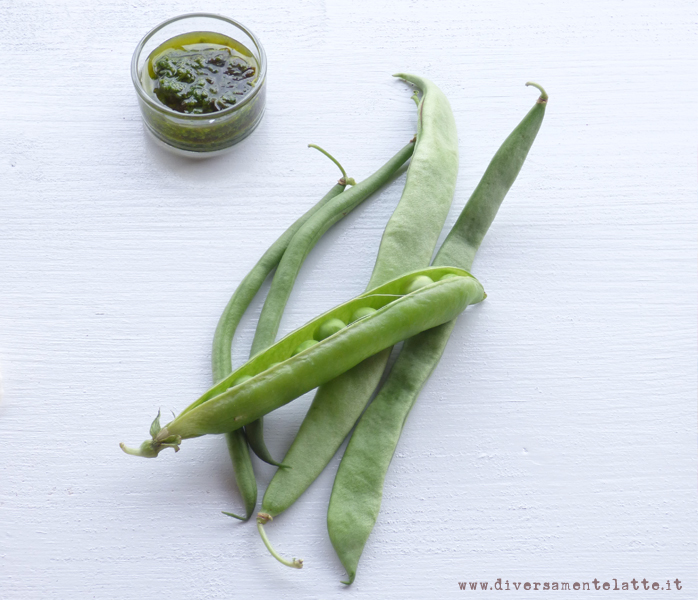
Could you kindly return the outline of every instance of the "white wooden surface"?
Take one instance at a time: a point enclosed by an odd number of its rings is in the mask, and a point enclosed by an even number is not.
[[[0,363],[5,385],[0,414],[0,596],[4,600],[169,598],[444,598],[488,595],[458,588],[458,581],[527,581],[682,580],[682,592],[578,592],[600,598],[696,597],[696,363],[696,207],[697,5],[686,1],[384,2],[316,0],[251,2],[4,0],[0,17],[4,71],[0,126]],[[488,291],[488,300],[462,317],[440,366],[412,412],[386,482],[382,511],[350,591],[338,582],[345,575],[326,536],[325,513],[338,456],[302,500],[267,528],[279,550],[306,560],[304,571],[287,570],[269,557],[251,523],[239,524],[219,513],[241,508],[222,438],[189,440],[179,452],[149,462],[122,455],[117,442],[141,443],[157,409],[179,411],[210,385],[210,342],[217,319],[233,289],[267,246],[337,179],[335,167],[305,144],[323,144],[359,179],[371,173],[413,135],[416,116],[408,87],[389,76],[400,69],[429,76],[451,99],[459,129],[461,169],[451,225],[499,144],[535,101],[536,92],[522,85],[530,79],[545,85],[551,97],[545,124],[473,267]],[[145,138],[129,74],[130,54],[143,33],[167,17],[202,9],[237,18],[258,33],[270,57],[268,111],[259,129],[230,155],[200,163],[171,157]],[[401,193],[404,175],[332,230],[309,256],[281,327],[284,332],[365,288],[385,224]],[[267,418],[268,442],[278,457],[287,449],[310,399],[305,397]],[[235,360],[245,359],[260,303],[256,301],[235,343]],[[274,470],[256,461],[261,495]],[[506,598],[538,597],[535,592],[510,591]]]

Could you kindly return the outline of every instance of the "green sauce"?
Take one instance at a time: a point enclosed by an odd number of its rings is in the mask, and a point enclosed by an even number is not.
[[[224,35],[211,32],[193,32],[171,38],[153,51],[147,60],[147,69],[143,70],[142,78],[144,87],[165,106],[183,114],[203,114],[217,112],[233,106],[253,88],[257,80],[258,65],[252,53],[240,43]]]
[[[250,50],[239,42],[222,34],[211,32],[191,32],[171,38],[153,50],[141,69],[139,77],[143,90],[161,109],[140,100],[146,126],[156,137],[170,146],[190,152],[203,153],[222,150],[230,147],[251,133],[262,119],[266,95],[264,69]]]

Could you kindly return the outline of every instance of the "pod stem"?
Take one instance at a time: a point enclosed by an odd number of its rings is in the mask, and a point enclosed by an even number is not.
[[[542,103],[546,103],[548,99],[548,96],[543,87],[536,83],[532,82],[528,82],[524,85],[528,86],[532,86],[538,89],[541,93],[538,102],[542,104]]]
[[[231,512],[223,511],[221,511],[222,513],[223,514],[234,518],[242,521],[246,521],[248,517],[244,517]]]
[[[169,434],[167,427],[161,427],[159,422],[160,416],[160,410],[157,416],[151,425],[150,432],[152,439],[144,441],[139,448],[132,448],[127,446],[123,443],[119,443],[121,448],[126,454],[148,458],[154,458],[158,456],[159,452],[166,448],[173,448],[175,452],[179,452],[179,446],[182,440],[181,436]]]
[[[147,440],[138,448],[127,447],[124,443],[120,443],[120,447],[126,454],[148,458],[154,458],[158,456],[159,452],[166,448],[173,448],[175,452],[179,452],[179,445],[181,442],[181,436],[171,436],[162,441],[152,440]]]
[[[267,513],[260,512],[257,516],[257,527],[263,542],[268,550],[274,558],[284,565],[292,568],[301,569],[303,566],[303,560],[294,558],[293,560],[285,559],[278,554],[272,546],[268,538],[264,529],[264,524],[272,520],[272,516]]]
[[[341,185],[356,185],[355,179],[347,177],[346,171],[342,166],[340,162],[336,159],[328,152],[319,146],[314,144],[308,144],[308,147],[313,148],[319,151],[331,160],[340,170],[342,174],[342,178],[337,182]]]

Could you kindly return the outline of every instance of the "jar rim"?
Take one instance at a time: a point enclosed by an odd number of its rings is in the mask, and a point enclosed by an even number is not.
[[[131,75],[133,84],[140,99],[154,109],[179,118],[193,121],[217,119],[233,113],[240,109],[254,99],[264,85],[266,77],[266,54],[257,36],[246,27],[239,22],[219,14],[199,12],[181,15],[165,20],[152,29],[140,40],[134,52],[131,63]],[[259,69],[258,80],[259,84],[254,86],[251,92],[238,103],[214,113],[192,114],[178,112],[163,104],[155,101],[145,90],[141,81],[138,66],[139,59],[145,45],[153,36],[172,23],[191,18],[199,18],[202,17],[224,21],[237,27],[245,33],[253,42],[259,54],[258,63]]]

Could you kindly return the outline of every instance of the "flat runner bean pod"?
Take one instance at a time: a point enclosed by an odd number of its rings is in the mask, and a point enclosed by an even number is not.
[[[451,321],[407,340],[384,386],[359,421],[343,457],[335,479],[330,501],[327,520],[330,539],[349,577],[345,584],[353,583],[361,554],[379,513],[385,476],[407,417],[421,389],[437,365],[456,322]],[[500,147],[434,260],[434,264],[456,265],[468,269],[504,198],[517,176],[541,126],[548,98],[542,87],[532,83],[526,83],[539,88],[541,94],[536,104]]]
[[[397,76],[415,84],[423,92],[418,107],[418,130],[415,149],[407,174],[405,188],[400,201],[385,230],[368,290],[401,274],[429,264],[453,198],[458,168],[458,142],[455,122],[448,100],[435,84],[424,78],[403,74]],[[389,347],[319,388],[304,420],[283,461],[292,468],[277,471],[265,492],[260,519],[265,522],[290,507],[318,476],[334,455],[356,422],[376,388],[387,364],[390,353]]]
[[[415,144],[411,141],[375,173],[315,211],[295,233],[288,245],[279,263],[258,321],[250,355],[254,356],[274,343],[284,310],[303,262],[311,251],[327,230],[358,206],[387,182],[410,157],[414,150]],[[270,455],[263,440],[262,419],[249,424],[245,429],[251,446],[257,455],[270,464],[279,465]]]
[[[155,457],[165,447],[177,448],[182,439],[235,430],[341,374],[381,350],[418,333],[453,319],[469,305],[482,301],[485,297],[484,290],[478,281],[467,272],[453,267],[431,268],[396,279],[337,307],[306,324],[253,358],[215,386],[159,431],[151,426],[152,439],[143,443],[139,449],[122,448],[126,453],[147,457]],[[339,319],[347,323],[357,310],[368,307],[376,310],[309,348],[294,355],[299,345],[314,337],[317,330],[329,319]],[[408,294],[404,293],[414,278],[428,274],[435,282]],[[241,383],[235,383],[245,376],[252,376]]]

